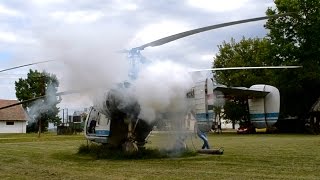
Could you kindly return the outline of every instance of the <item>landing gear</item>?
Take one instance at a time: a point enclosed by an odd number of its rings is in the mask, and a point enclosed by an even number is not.
[[[139,149],[138,148],[137,144],[134,142],[130,141],[126,141],[122,146],[124,152],[132,154],[130,153],[134,153],[138,152]]]
[[[124,121],[128,123],[128,130],[127,139],[125,143],[123,143],[122,147],[124,152],[129,153],[134,153],[138,151],[139,150],[137,145],[134,141],[133,131],[136,129],[133,129],[133,124],[131,119],[127,119]]]

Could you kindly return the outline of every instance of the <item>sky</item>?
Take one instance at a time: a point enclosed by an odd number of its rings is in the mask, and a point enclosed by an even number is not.
[[[41,70],[45,70],[50,73],[56,74],[60,82],[59,91],[75,89],[87,89],[93,88],[102,90],[126,78],[129,65],[126,55],[116,52],[125,49],[130,49],[169,35],[192,29],[224,22],[256,17],[265,16],[266,8],[275,6],[272,0],[182,0],[178,1],[174,0],[153,1],[147,0],[79,0],[75,1],[67,0],[0,0],[0,69],[3,69],[39,61],[55,60],[52,62],[0,73],[0,99],[16,99],[15,94],[14,83],[20,77],[25,78],[29,68]],[[264,37],[267,32],[263,27],[264,21],[245,24],[223,28],[194,35],[157,47],[146,48],[142,53],[150,62],[169,61],[197,69],[210,68],[214,57],[218,50],[217,46],[224,41],[229,41],[232,37],[239,41],[242,37]],[[63,97],[62,102],[58,105],[62,108],[78,109],[90,106],[94,100],[100,97],[91,92]]]

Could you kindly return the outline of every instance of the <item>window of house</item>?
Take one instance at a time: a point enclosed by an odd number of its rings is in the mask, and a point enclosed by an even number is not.
[[[6,125],[14,125],[14,121],[6,121]]]

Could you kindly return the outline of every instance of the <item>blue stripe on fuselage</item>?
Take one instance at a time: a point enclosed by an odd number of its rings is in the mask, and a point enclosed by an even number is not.
[[[199,121],[204,121],[213,120],[214,116],[214,113],[212,112],[208,112],[208,118],[208,120],[206,115],[207,113],[196,113],[195,116],[196,120]]]
[[[257,114],[250,114],[250,119],[253,120],[265,120],[265,118],[268,120],[277,120],[279,116],[279,113],[261,113]]]
[[[96,130],[96,131],[95,135],[98,136],[109,136],[110,135],[110,131],[108,130]]]

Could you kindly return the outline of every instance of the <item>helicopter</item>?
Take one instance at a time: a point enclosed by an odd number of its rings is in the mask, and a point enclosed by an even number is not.
[[[141,107],[136,99],[130,95],[129,88],[131,82],[127,82],[117,89],[113,89],[108,92],[105,102],[104,107],[99,109],[93,106],[90,110],[85,123],[85,135],[87,139],[96,142],[110,145],[111,147],[122,148],[126,151],[136,151],[144,146],[147,142],[146,140],[156,123],[172,112],[158,112],[159,116],[151,124],[149,120],[140,118]],[[212,107],[214,103],[213,91],[222,91],[221,87],[215,87],[212,78],[206,78],[205,80],[197,81],[191,91],[186,92],[186,98],[189,105],[189,110],[195,117],[199,126],[202,131],[207,132],[211,129],[214,118],[214,113]],[[291,15],[291,13],[272,16],[261,17],[231,22],[214,25],[196,29],[168,36],[132,49],[123,52],[128,52],[128,57],[132,59],[131,64],[132,69],[130,70],[129,75],[133,81],[137,78],[139,69],[147,60],[141,55],[141,51],[148,47],[159,46],[188,36],[210,30],[238,24],[261,20],[269,18],[276,18],[280,16],[284,16]],[[252,99],[250,102],[251,107],[260,107],[255,109],[251,108],[250,113],[252,117],[256,114],[264,114],[267,118],[265,120],[265,125],[272,126],[278,117],[280,105],[279,100],[280,95],[276,88],[268,85],[255,85],[246,91],[257,94],[260,99],[256,101]],[[299,68],[299,66],[280,66],[276,67],[244,67],[222,68],[206,69],[206,71],[215,71],[233,69],[250,69],[273,68]],[[256,127],[264,127],[260,119],[253,120]],[[270,104],[262,108],[261,103],[266,101]],[[277,103],[277,105],[271,107],[271,103]],[[127,99],[131,99],[128,103],[122,104],[122,102],[128,102]],[[269,118],[270,114],[275,115]]]
[[[179,39],[199,33],[211,30],[239,24],[279,17],[292,15],[292,13],[274,15],[241,20],[214,25],[183,32],[159,39],[135,48],[123,51],[128,54],[131,66],[129,73],[130,80],[125,82],[119,83],[116,88],[110,89],[107,93],[106,98],[102,106],[95,106],[91,107],[85,122],[84,132],[87,139],[91,141],[108,145],[110,148],[121,149],[128,152],[134,152],[144,147],[147,142],[147,138],[158,120],[168,117],[169,112],[158,112],[157,117],[152,122],[139,116],[141,112],[141,107],[136,98],[131,95],[129,88],[131,84],[138,76],[139,70],[143,64],[147,62],[145,58],[141,55],[141,51],[148,47],[153,47],[162,45]],[[214,104],[213,97],[214,89],[222,91],[222,87],[215,87],[211,78],[206,78],[205,81],[200,81],[188,92],[186,92],[186,98],[190,106],[190,110],[195,116],[198,123],[204,131],[209,131],[212,125],[214,113],[210,107]],[[272,68],[297,68],[300,66],[280,66],[278,67],[242,67],[222,68],[206,69],[206,71],[215,71],[231,69],[249,69]],[[264,94],[270,93],[258,87],[263,86],[256,86],[247,91],[256,92]],[[76,93],[76,91],[69,91],[55,94],[59,96],[72,93]],[[6,108],[25,103],[24,101],[19,103],[0,108],[0,110]],[[25,65],[8,69],[8,70],[35,64],[35,63]],[[276,107],[271,113],[276,113],[279,111]],[[46,96],[28,100],[29,102]]]

